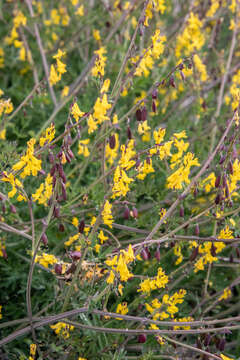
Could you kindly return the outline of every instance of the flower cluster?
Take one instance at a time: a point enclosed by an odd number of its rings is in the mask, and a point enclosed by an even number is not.
[[[53,56],[53,59],[55,59],[57,63],[54,66],[52,63],[50,70],[49,81],[51,85],[52,86],[59,82],[61,80],[62,74],[63,74],[67,71],[66,68],[66,64],[64,64],[61,60],[62,57],[66,55],[66,52],[63,52],[59,49],[57,54]]]
[[[115,255],[112,259],[109,259],[105,261],[106,265],[110,267],[111,268],[110,273],[107,279],[107,283],[112,284],[113,284],[116,276],[119,277],[120,281],[126,282],[129,278],[133,277],[133,275],[129,270],[127,265],[134,261],[135,258],[132,247],[133,246],[129,245],[128,250],[121,250],[121,251],[119,255]]]
[[[151,279],[149,278],[140,283],[140,288],[136,291],[146,293],[149,295],[151,291],[162,288],[165,288],[169,280],[167,275],[165,273],[161,267],[158,268],[157,276]]]

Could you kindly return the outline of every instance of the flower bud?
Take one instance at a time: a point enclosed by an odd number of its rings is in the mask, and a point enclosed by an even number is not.
[[[169,83],[172,87],[176,88],[175,79],[174,81],[174,77],[175,76],[171,75],[169,81]]]
[[[62,192],[63,200],[66,201],[67,199],[66,186],[65,185],[62,181],[61,183]]]
[[[146,261],[148,260],[148,254],[145,248],[143,248],[140,254],[143,260]]]
[[[59,218],[60,216],[60,209],[58,207],[54,206],[53,213],[54,217]]]
[[[158,90],[155,88],[152,92],[152,99],[156,100],[158,95]]]
[[[228,169],[230,174],[233,175],[234,171],[233,169],[233,165],[231,161],[231,159],[228,164]]]
[[[152,110],[155,114],[157,111],[156,102],[153,100],[152,103]]]
[[[50,175],[53,176],[56,170],[56,165],[54,164],[51,169],[50,171]]]

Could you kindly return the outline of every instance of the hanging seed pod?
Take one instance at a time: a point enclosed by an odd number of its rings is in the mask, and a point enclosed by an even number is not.
[[[49,159],[49,162],[52,164],[54,164],[55,160],[55,158],[52,152],[49,152],[49,157],[48,155]]]
[[[148,259],[152,258],[151,257],[151,254],[148,247],[145,248],[145,249],[148,255]]]
[[[176,88],[175,79],[174,81],[174,76],[172,76],[174,75],[170,76],[169,83],[172,87]]]
[[[68,200],[67,199],[66,187],[64,183],[62,182],[61,182],[62,196],[64,201]]]
[[[17,211],[15,206],[11,204],[10,205],[10,212],[14,214],[16,214]]]
[[[61,223],[60,223],[58,228],[60,232],[64,232],[65,230],[65,228],[63,224]]]
[[[192,63],[189,63],[187,67],[189,68],[187,69],[192,69]]]
[[[59,175],[63,181],[63,183],[66,183],[67,181],[67,179],[63,169],[62,164],[57,164],[59,165],[58,168]]]
[[[109,141],[109,145],[111,149],[114,149],[116,145],[116,139],[114,134],[110,136]]]
[[[226,183],[225,188],[225,197],[228,198],[229,198],[230,194],[228,185]]]
[[[69,164],[70,163],[71,163],[72,158],[70,157],[69,153],[65,152],[64,155],[65,153],[65,158]],[[63,161],[62,163],[64,163]]]
[[[233,254],[230,254],[229,261],[231,263],[235,262],[234,261]]]
[[[157,111],[156,103],[153,99],[152,101],[152,110],[155,114]]]
[[[69,146],[66,151],[67,151],[66,157],[67,155],[72,159],[76,158],[75,157],[71,149],[70,148]]]
[[[127,220],[130,218],[130,211],[128,207],[129,206],[125,206],[123,214],[123,217],[126,221]]]
[[[54,164],[51,169],[50,171],[50,175],[53,176],[56,170],[56,165]]]
[[[183,70],[184,68],[184,64],[182,63],[180,63],[178,67],[180,69],[178,70]]]
[[[221,175],[218,175],[216,178],[215,182],[215,186],[217,189],[220,185],[221,179]]]
[[[4,202],[2,205],[2,212],[4,215],[6,211],[6,207]]]
[[[46,233],[43,233],[41,237],[41,240],[46,248],[47,244],[48,246],[48,239]]]
[[[218,193],[215,199],[215,204],[217,205],[221,203],[222,199],[222,194],[220,193]]]
[[[182,81],[185,81],[185,76],[183,72],[183,71],[180,70],[180,72],[179,70]]]
[[[216,249],[213,243],[212,242],[211,250],[211,254],[214,258],[216,255]]]
[[[196,224],[195,227],[195,231],[194,231],[196,236],[198,237],[200,232],[199,225],[200,224]]]
[[[128,125],[127,130],[127,136],[130,141],[132,138],[132,133],[130,128]]]
[[[78,227],[79,234],[80,232],[82,234],[84,231],[85,225],[85,221],[83,220],[82,219]]]
[[[133,206],[132,211],[132,215],[135,219],[138,218],[138,211],[135,206],[134,208]]]
[[[230,160],[228,164],[228,169],[230,174],[233,175],[234,172],[233,167],[232,161]]]
[[[219,162],[219,165],[223,164],[226,158],[226,153],[225,155],[221,155]]]
[[[136,113],[136,117],[137,121],[142,121],[142,113],[141,109],[137,109]]]
[[[152,92],[152,99],[156,100],[158,96],[158,90],[155,88]]]
[[[154,255],[158,262],[160,262],[160,251],[159,247],[158,247]]]
[[[145,334],[140,334],[138,337],[138,343],[145,343],[147,338]]]
[[[54,173],[52,183],[53,188],[55,188],[56,182],[56,176]]]
[[[220,341],[218,345],[218,348],[220,351],[224,351],[225,347],[225,342],[226,344],[225,338],[221,338],[223,339],[220,339]]]
[[[58,207],[54,206],[54,208],[53,213],[54,217],[59,218],[60,216],[60,209]]]
[[[210,334],[206,334],[204,342],[204,346],[208,346],[210,344],[211,340],[211,335]]]
[[[240,251],[238,247],[235,248],[237,249],[235,249],[237,257],[240,258]]]
[[[62,265],[60,264],[55,264],[54,270],[57,275],[61,275],[62,273]]]
[[[147,120],[147,110],[145,106],[142,108],[141,119],[143,122]]]
[[[146,261],[148,260],[148,254],[145,248],[143,248],[140,254],[143,260]]]
[[[198,255],[199,251],[199,248],[197,247],[195,247],[192,252],[189,259],[192,263],[194,261]]]
[[[184,217],[184,207],[182,206],[180,206],[179,212],[179,216],[182,217]]]
[[[227,184],[227,178],[226,173],[224,173],[222,179],[222,184],[224,188]]]

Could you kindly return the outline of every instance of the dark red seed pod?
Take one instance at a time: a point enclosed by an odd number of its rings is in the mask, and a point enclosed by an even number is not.
[[[233,175],[234,171],[233,169],[233,165],[231,161],[231,159],[228,164],[228,169],[230,174]]]
[[[2,205],[2,212],[4,215],[6,211],[6,207],[4,203]]]
[[[128,125],[127,130],[127,136],[130,141],[132,138],[132,133],[130,128]]]
[[[215,186],[217,189],[220,185],[221,179],[221,175],[218,175],[216,178],[215,182]]]
[[[184,207],[182,206],[180,206],[179,212],[179,216],[182,217],[184,217]]]
[[[138,337],[138,343],[145,343],[147,338],[145,334],[140,334]]]
[[[141,109],[137,109],[136,113],[136,117],[137,121],[142,121],[142,113]]]
[[[216,205],[220,204],[222,200],[222,196],[221,193],[218,193],[215,199],[215,203]]]
[[[146,261],[148,260],[148,253],[145,248],[143,248],[140,254],[143,260]]]
[[[227,178],[226,173],[224,173],[222,179],[222,184],[224,188],[227,184]]]
[[[138,211],[135,206],[134,208],[133,206],[132,210],[132,214],[134,218],[138,218]]]
[[[145,106],[142,108],[141,116],[141,120],[143,121],[146,121],[147,119],[147,110]]]
[[[53,213],[54,217],[59,218],[60,216],[60,209],[58,207],[54,206],[54,208]]]
[[[65,157],[68,163],[71,163],[72,158],[69,156],[68,152],[65,152]]]
[[[52,184],[53,188],[54,188],[56,184],[56,177],[54,174],[53,177]]]
[[[125,206],[123,214],[123,218],[127,220],[130,218],[130,211],[128,207],[129,206]]]
[[[192,69],[192,63],[189,63],[187,67],[189,68],[187,69]]]
[[[67,199],[66,187],[64,183],[62,182],[61,182],[62,196],[64,201],[68,200]]]
[[[230,194],[228,185],[226,183],[225,188],[225,197],[228,198],[229,198]]]
[[[71,258],[75,261],[80,259],[81,257],[81,252],[79,251],[74,251],[70,253]]]
[[[238,247],[235,248],[237,249],[235,249],[237,257],[240,258],[240,251]]]
[[[116,139],[114,134],[110,136],[109,141],[109,145],[111,149],[114,149],[116,145]]]
[[[155,114],[157,111],[156,102],[153,100],[152,103],[152,110]]]
[[[152,99],[156,100],[158,96],[158,90],[155,88],[152,92]]]
[[[145,249],[148,255],[148,259],[152,258],[151,257],[151,254],[148,247],[145,248]]]
[[[151,162],[151,157],[150,159],[149,155],[146,159],[146,162],[149,166]]]
[[[70,148],[69,146],[67,149],[67,153],[71,159],[74,159],[75,157],[71,149]]]
[[[170,243],[170,247],[173,248],[175,245],[175,241],[171,241]]]
[[[68,134],[67,139],[67,141],[66,141],[69,146],[72,145],[72,138],[70,134]]]
[[[234,261],[233,254],[230,254],[229,261],[231,263],[235,262]]]
[[[221,351],[224,351],[225,347],[225,344],[226,342],[224,338],[223,338],[221,339],[220,340],[220,341],[218,345],[218,349]]]
[[[50,175],[53,176],[56,170],[56,165],[54,164],[51,169],[50,171]]]
[[[206,334],[204,342],[204,346],[208,346],[210,344],[211,340],[211,335],[210,334]]]
[[[64,232],[65,230],[65,228],[63,224],[61,222],[59,225],[59,228],[58,228],[60,232]]]
[[[62,157],[62,153],[63,155],[62,151],[59,151],[57,155],[55,156],[59,159],[63,158]]]
[[[48,244],[48,239],[46,233],[43,233],[41,237],[41,241],[43,242],[44,246],[47,246]]]
[[[226,153],[225,155],[221,155],[219,162],[219,165],[223,164],[226,158]]]
[[[11,213],[16,214],[17,211],[15,206],[11,204],[10,205],[10,209]]]
[[[85,224],[84,220],[81,220],[79,225],[78,228],[79,233],[83,234],[82,233],[84,232]]]
[[[191,262],[195,260],[198,255],[199,250],[198,247],[195,247],[192,252],[189,259]]]
[[[49,162],[52,164],[54,164],[55,160],[55,158],[52,152],[49,152],[49,157],[48,155],[49,159]]]
[[[211,250],[211,254],[214,258],[216,255],[216,249],[213,243],[212,242]]]
[[[183,71],[180,70],[180,75],[182,80],[185,81],[185,76],[183,72]]]
[[[158,262],[160,262],[160,250],[158,247],[154,255]]]
[[[170,76],[169,83],[172,87],[176,88],[175,79],[174,81],[174,76],[172,76],[174,75]]]
[[[62,265],[60,264],[55,264],[54,270],[57,275],[61,275],[62,273]]]
[[[141,162],[140,159],[137,159],[136,164],[135,165],[136,169],[140,166]]]
[[[199,236],[200,231],[199,226],[197,223],[195,226],[195,235],[198,236]]]

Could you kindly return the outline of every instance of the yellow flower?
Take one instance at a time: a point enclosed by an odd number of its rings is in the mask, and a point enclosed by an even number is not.
[[[107,200],[104,205],[104,208],[102,212],[103,223],[107,225],[111,228],[112,228],[113,219],[111,210],[112,206],[109,202],[108,200]]]
[[[98,122],[100,124],[105,121],[110,119],[109,118],[107,115],[107,111],[111,108],[111,104],[109,104],[107,98],[107,94],[106,96],[105,92],[102,98],[97,98],[96,102],[94,106],[94,111],[93,116]]]
[[[127,302],[124,302],[117,305],[116,313],[118,313],[122,315],[124,315],[128,313],[128,311]],[[117,318],[115,319],[122,320],[121,318]]]
[[[75,12],[75,15],[82,16],[84,16],[84,5],[80,5],[82,6],[79,6]]]
[[[90,139],[84,139],[86,140],[81,140],[79,141],[78,152],[79,155],[83,154],[84,157],[88,157],[90,154],[89,150],[87,146],[87,145],[90,141]]]
[[[62,98],[68,96],[69,92],[69,86],[64,86],[63,91],[62,89],[61,96]]]
[[[58,335],[64,338],[65,339],[69,338],[70,335],[69,332],[74,330],[74,326],[66,324],[67,323],[62,322],[58,322],[57,324],[49,326],[55,331],[55,333]]]
[[[220,354],[220,355],[222,359],[223,360],[235,360],[232,358],[230,358],[222,354]]]
[[[55,85],[55,84],[61,80],[61,75],[57,73],[57,72],[54,65],[51,65],[50,72],[49,81],[51,86]]]
[[[71,113],[76,121],[78,122],[79,120],[79,118],[83,117],[85,113],[80,110],[78,104],[75,102],[73,106],[72,105]]]

